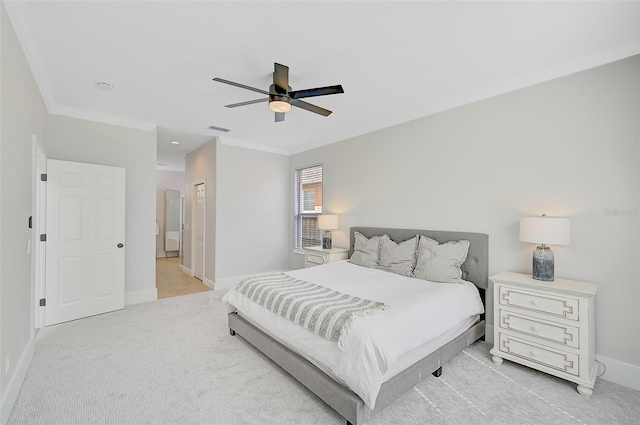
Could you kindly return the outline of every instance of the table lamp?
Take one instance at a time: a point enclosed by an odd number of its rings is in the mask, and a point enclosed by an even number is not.
[[[570,241],[570,220],[566,218],[547,217],[544,213],[541,217],[525,217],[520,220],[520,232],[519,237],[520,241],[541,244],[533,251],[533,262],[532,275],[533,279],[544,281],[554,281],[554,254],[547,245],[568,245]]]
[[[328,215],[318,215],[318,228],[323,230],[322,243],[323,249],[332,249],[332,237],[331,230],[338,229],[338,215]]]

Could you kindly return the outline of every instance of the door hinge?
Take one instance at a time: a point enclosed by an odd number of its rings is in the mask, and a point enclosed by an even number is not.
[[[40,237],[40,241],[45,242],[46,242],[46,234],[41,234]]]
[[[47,174],[41,174],[40,179],[41,177],[41,181],[46,182],[47,180]]]
[[[41,307],[46,306],[46,300],[47,299],[43,298],[39,300],[39,304]]]

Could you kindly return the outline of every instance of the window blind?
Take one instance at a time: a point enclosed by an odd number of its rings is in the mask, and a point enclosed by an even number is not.
[[[322,213],[322,165],[297,169],[294,174],[294,250],[300,252],[305,247],[321,245],[321,232],[317,225],[317,216]]]

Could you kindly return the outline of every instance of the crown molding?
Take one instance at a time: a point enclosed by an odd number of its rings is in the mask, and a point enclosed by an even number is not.
[[[54,114],[127,127],[148,131],[151,131],[156,128],[156,124],[107,114],[63,106],[57,104],[51,84],[39,50],[36,45],[31,25],[28,18],[27,7],[28,2],[16,1],[5,1],[4,5],[31,70],[48,112]]]

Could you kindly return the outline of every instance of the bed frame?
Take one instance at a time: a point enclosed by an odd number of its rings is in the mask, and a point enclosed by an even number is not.
[[[363,425],[374,415],[417,384],[430,374],[439,377],[442,372],[442,365],[475,341],[484,337],[485,329],[484,315],[469,329],[442,347],[391,378],[382,385],[373,410],[369,409],[359,396],[332,378],[301,356],[277,341],[236,313],[229,313],[228,320],[231,336],[237,333],[281,367],[347,420],[347,425]],[[398,242],[410,239],[417,234],[421,234],[443,243],[448,241],[465,239],[470,241],[469,253],[465,262],[462,266],[463,278],[477,286],[485,304],[485,291],[488,285],[488,235],[478,233],[360,227],[352,227],[350,231],[350,244],[349,257],[354,251],[354,232],[357,231],[367,237],[386,234],[393,240]]]

